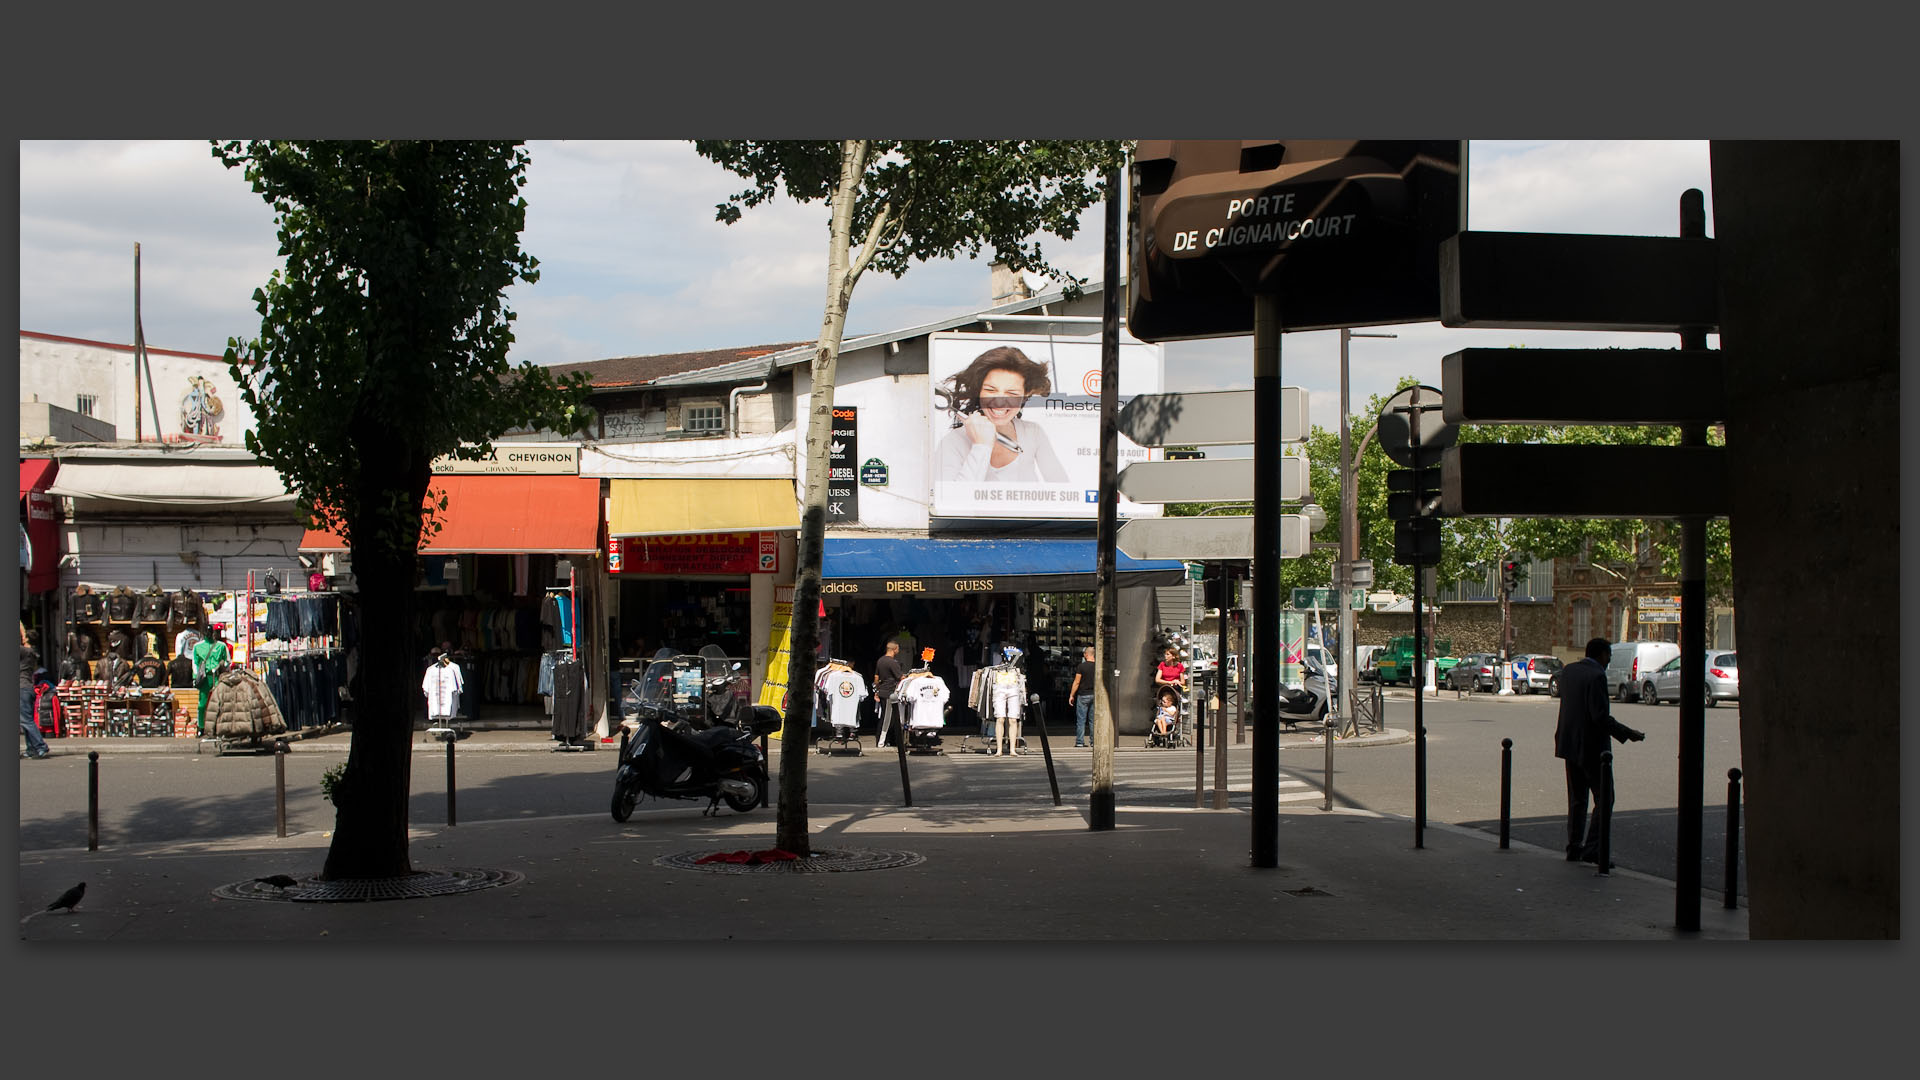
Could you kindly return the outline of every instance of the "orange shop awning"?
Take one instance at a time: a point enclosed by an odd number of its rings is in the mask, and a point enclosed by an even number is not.
[[[598,478],[557,476],[435,475],[426,498],[430,505],[444,492],[448,504],[436,513],[442,528],[420,546],[421,554],[519,553],[591,553],[599,550],[600,504]],[[337,536],[324,530],[308,529],[299,550],[321,552],[346,550],[346,544]]]

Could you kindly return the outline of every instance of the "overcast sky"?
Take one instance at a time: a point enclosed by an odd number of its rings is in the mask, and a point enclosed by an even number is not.
[[[824,295],[826,208],[784,200],[751,210],[732,227],[716,222],[714,207],[746,182],[675,142],[533,141],[524,247],[540,260],[540,281],[509,291],[518,317],[513,359],[551,363],[807,340],[817,335]],[[21,142],[20,146],[20,329],[126,344],[133,340],[133,244],[141,245],[141,319],[149,346],[219,354],[229,336],[252,337],[259,327],[249,296],[278,264],[273,215],[236,170],[224,169],[201,142]],[[1472,142],[1469,149],[1468,224],[1472,229],[1675,235],[1680,194],[1694,186],[1711,196],[1707,142],[1542,142]],[[1538,347],[1677,347],[1675,335],[1449,330],[1435,323],[1365,329],[1398,338],[1354,341],[1350,350],[1353,412],[1405,374],[1438,386],[1440,357],[1465,347],[1526,344]],[[855,289],[847,336],[903,328],[963,313],[989,302],[989,271],[983,260],[918,265],[900,279],[869,273]],[[1282,343],[1283,380],[1308,389],[1313,423],[1332,429],[1338,422],[1338,332],[1289,333]],[[1251,338],[1167,344],[1168,390],[1250,388]],[[1069,270],[1098,281],[1104,210],[1095,207],[1079,235],[1049,251]]]

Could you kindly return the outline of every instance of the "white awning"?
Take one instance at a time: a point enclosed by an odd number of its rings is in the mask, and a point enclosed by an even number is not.
[[[64,458],[50,494],[71,498],[157,505],[210,508],[226,505],[292,504],[294,497],[273,467],[254,464],[222,464],[158,461],[151,463],[128,463],[123,459],[110,464]]]

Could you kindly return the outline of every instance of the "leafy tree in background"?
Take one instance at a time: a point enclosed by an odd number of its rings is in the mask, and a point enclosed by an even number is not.
[[[520,195],[529,156],[517,143],[403,141],[215,142],[212,155],[244,177],[274,208],[284,264],[253,296],[262,319],[257,339],[230,339],[224,355],[257,422],[246,446],[283,477],[311,520],[344,536],[351,548],[359,593],[361,687],[345,772],[332,789],[337,823],[323,873],[327,879],[387,878],[410,873],[407,833],[412,703],[419,692],[409,642],[417,549],[429,517],[424,510],[432,459],[447,453],[474,460],[490,452],[492,439],[515,428],[534,427],[572,433],[585,426],[585,376],[557,383],[535,364],[508,365],[513,313],[504,307],[503,292],[514,280],[537,281],[536,260],[518,246],[527,204]]]
[[[818,646],[818,605],[825,524],[829,438],[837,361],[854,286],[869,267],[901,277],[915,261],[979,254],[987,248],[1016,271],[1031,270],[1065,282],[1073,294],[1081,283],[1047,261],[1035,237],[1046,232],[1068,239],[1077,231],[1079,215],[1107,193],[1095,179],[1124,165],[1127,147],[1121,142],[1013,141],[699,141],[695,151],[752,183],[718,207],[718,220],[732,224],[748,209],[772,200],[782,189],[798,202],[826,201],[829,206],[826,295],[813,363],[806,447],[805,505],[798,544],[789,673],[789,707],[782,733],[783,747],[804,749],[813,715],[813,658]],[[803,857],[811,853],[807,829],[806,753],[781,754],[776,845]]]

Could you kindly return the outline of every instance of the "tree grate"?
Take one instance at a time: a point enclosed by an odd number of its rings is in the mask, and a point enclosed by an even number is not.
[[[262,882],[248,880],[221,886],[212,891],[216,898],[236,900],[327,903],[399,900],[460,894],[520,882],[524,876],[514,871],[470,868],[456,868],[436,871],[419,871],[398,877],[367,879],[320,880],[317,876],[300,879],[292,887],[282,888]]]
[[[847,872],[911,867],[926,861],[924,856],[914,852],[880,849],[843,849],[839,850],[815,850],[809,857],[756,864],[721,862],[702,863],[697,861],[716,853],[712,852],[688,852],[662,856],[650,860],[653,865],[705,872],[736,874],[777,874]]]

